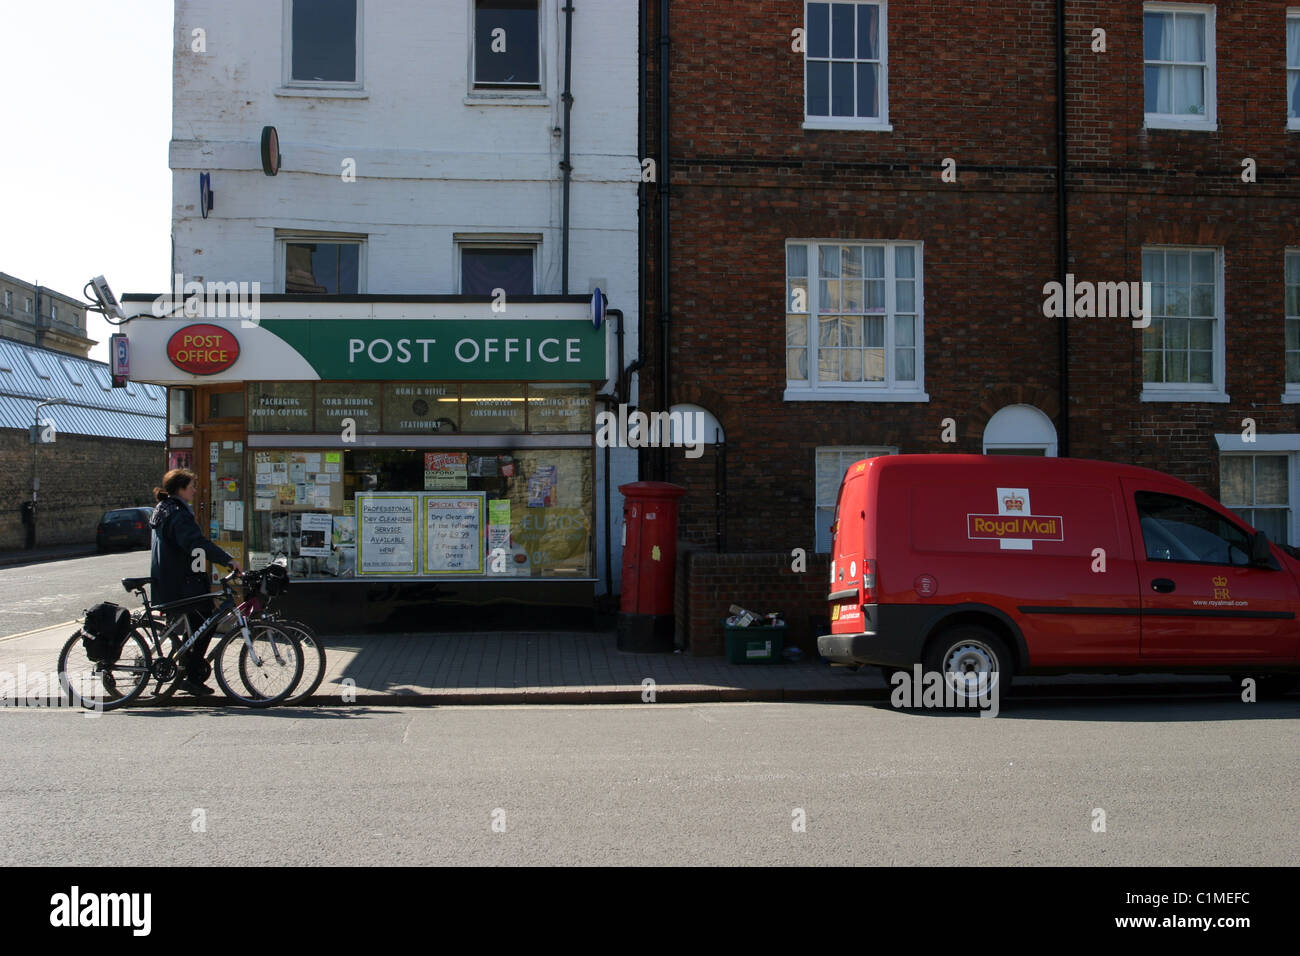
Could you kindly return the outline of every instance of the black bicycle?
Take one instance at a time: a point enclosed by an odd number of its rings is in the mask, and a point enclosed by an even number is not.
[[[59,682],[72,704],[109,711],[136,700],[153,684],[152,698],[160,700],[170,697],[186,673],[182,655],[200,640],[229,626],[205,659],[225,696],[248,706],[260,708],[279,704],[292,694],[303,673],[303,651],[298,639],[273,623],[262,620],[250,621],[235,601],[230,582],[240,573],[233,571],[219,580],[223,591],[155,605],[148,598],[149,577],[122,579],[123,588],[140,596],[144,607],[131,617],[129,629],[114,652],[104,654],[103,640],[95,640],[82,629],[67,640],[58,658]],[[216,602],[216,606],[196,630],[192,630],[185,611]],[[248,572],[244,578],[254,577],[262,572]]]

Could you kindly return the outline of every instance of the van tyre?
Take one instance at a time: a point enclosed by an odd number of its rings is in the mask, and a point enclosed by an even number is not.
[[[996,693],[999,700],[1008,693],[1011,685],[1013,665],[1010,653],[1002,638],[987,628],[976,625],[964,625],[945,631],[932,640],[927,648],[924,663],[926,672],[941,672],[944,676],[944,690],[945,700],[949,695],[948,685],[953,686],[952,695],[960,707],[977,707],[981,688],[979,675],[985,674],[985,700]]]

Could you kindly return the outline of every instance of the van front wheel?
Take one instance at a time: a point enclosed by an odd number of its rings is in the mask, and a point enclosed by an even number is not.
[[[945,699],[950,695],[959,707],[977,707],[982,696],[984,701],[1007,694],[1012,678],[1011,657],[1002,639],[989,629],[974,624],[955,628],[940,635],[931,642],[926,653],[925,670],[943,674]]]

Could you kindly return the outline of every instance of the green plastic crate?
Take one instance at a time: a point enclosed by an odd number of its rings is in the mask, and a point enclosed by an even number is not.
[[[781,663],[786,625],[738,627],[727,625],[724,620],[725,641],[727,657],[731,664],[770,664]]]

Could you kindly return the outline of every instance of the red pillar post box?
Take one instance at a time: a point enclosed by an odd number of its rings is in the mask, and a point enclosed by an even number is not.
[[[686,488],[664,482],[643,481],[623,485],[618,488],[624,496],[624,520],[621,601],[617,632],[617,647],[621,650],[643,652],[672,652],[674,642],[674,585],[679,497],[685,494]]]

